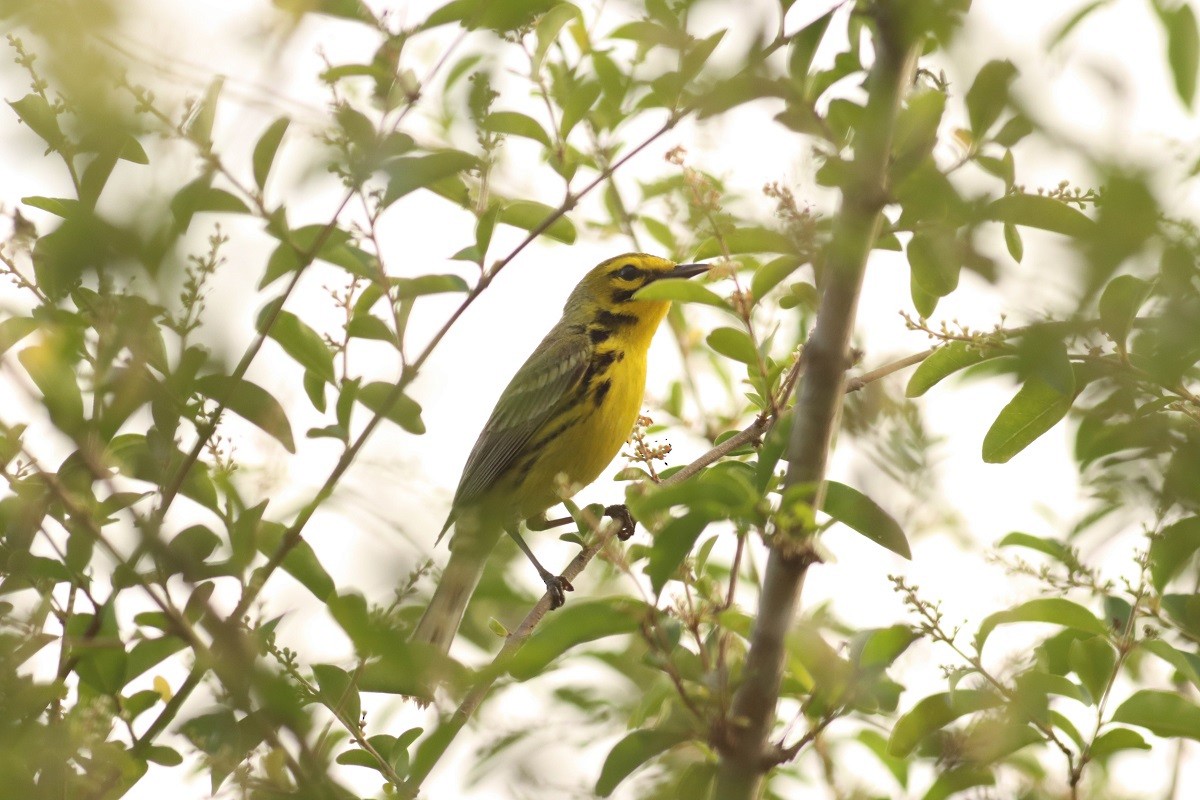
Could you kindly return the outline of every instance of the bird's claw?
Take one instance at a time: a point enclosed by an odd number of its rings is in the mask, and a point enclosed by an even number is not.
[[[574,587],[565,577],[559,576],[549,576],[544,578],[547,592],[550,597],[550,610],[554,610],[564,605],[565,601],[565,592],[574,591]]]
[[[609,517],[620,522],[621,527],[617,534],[618,538],[623,541],[627,540],[635,533],[636,527],[636,523],[625,504],[608,505],[604,510],[605,516]]]

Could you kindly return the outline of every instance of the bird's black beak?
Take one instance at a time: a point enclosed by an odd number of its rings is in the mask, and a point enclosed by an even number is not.
[[[687,279],[704,273],[709,270],[711,265],[699,263],[693,263],[689,264],[681,264],[677,265],[670,271],[660,277],[673,278],[682,278]]]

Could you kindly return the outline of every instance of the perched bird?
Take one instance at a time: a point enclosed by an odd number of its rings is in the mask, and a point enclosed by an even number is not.
[[[528,521],[531,529],[545,529],[544,512],[561,500],[561,485],[577,488],[591,483],[614,458],[631,433],[643,399],[649,344],[670,305],[669,301],[635,299],[636,291],[661,278],[688,278],[706,272],[708,264],[676,264],[660,257],[634,253],[606,260],[591,270],[571,292],[560,319],[509,382],[471,451],[439,539],[454,525],[450,543],[451,556],[430,602],[411,637],[448,651],[489,556],[504,531],[511,535],[533,563],[552,598],[552,608],[561,604],[569,583],[543,568],[518,533],[519,524]]]

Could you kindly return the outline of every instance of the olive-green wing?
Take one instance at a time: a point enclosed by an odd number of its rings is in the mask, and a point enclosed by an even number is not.
[[[517,372],[503,393],[468,458],[453,504],[455,510],[473,502],[495,485],[497,481],[520,457],[533,436],[559,409],[561,401],[577,388],[587,369],[594,348],[585,333],[565,333],[557,329],[552,331]]]

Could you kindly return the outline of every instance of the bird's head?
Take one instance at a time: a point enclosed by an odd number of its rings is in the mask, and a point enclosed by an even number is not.
[[[657,280],[665,278],[689,278],[706,272],[710,266],[706,264],[677,264],[667,259],[640,253],[629,253],[604,261],[592,269],[579,283],[568,299],[564,314],[566,318],[581,317],[598,321],[607,327],[626,328],[630,334],[651,336],[669,308],[669,301],[636,299],[635,295],[639,289]]]

